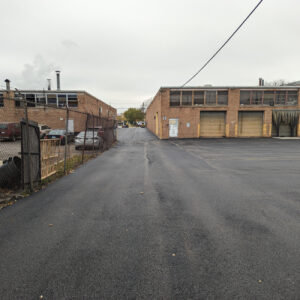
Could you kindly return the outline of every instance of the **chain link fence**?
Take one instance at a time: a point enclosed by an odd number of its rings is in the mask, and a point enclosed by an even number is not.
[[[33,114],[30,113],[31,108],[31,104],[20,95],[20,97],[7,97],[4,99],[19,103],[16,105],[12,105],[11,111],[6,109],[6,113],[12,114],[12,122],[2,122],[0,117],[0,193],[2,189],[27,188],[33,189],[33,183],[29,181],[28,186],[24,183],[24,175],[33,173],[32,169],[36,167],[36,164],[28,163],[24,164],[24,157],[30,159],[35,155],[39,155],[40,159],[39,170],[40,177],[39,182],[49,180],[54,176],[58,176],[69,173],[77,166],[107,150],[111,147],[116,140],[116,121],[109,118],[94,114],[75,110],[68,107],[56,107],[44,105],[45,109],[49,110],[49,119],[54,115],[59,115],[59,123],[55,128],[42,124],[36,123]],[[39,147],[39,154],[32,150],[35,137],[29,134],[23,134],[21,130],[26,131],[26,126],[21,128],[20,123],[35,126],[39,135],[38,139]],[[18,106],[18,119],[15,115],[15,106]]]

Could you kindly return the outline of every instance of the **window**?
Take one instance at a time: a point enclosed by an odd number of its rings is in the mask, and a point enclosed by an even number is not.
[[[36,102],[37,106],[44,106],[46,103],[46,95],[44,94],[36,94]]]
[[[0,107],[4,107],[4,98],[2,93],[0,93]]]
[[[68,106],[71,107],[78,107],[78,101],[77,94],[68,94]]]
[[[250,91],[240,91],[240,105],[250,105],[251,93]]]
[[[35,94],[27,94],[26,93],[25,98],[27,102],[27,106],[30,107],[34,107],[36,106],[35,99]]]
[[[263,102],[264,105],[274,105],[274,91],[264,91],[264,95]]]
[[[275,104],[278,105],[285,105],[286,101],[286,91],[276,91],[275,96]]]
[[[66,107],[66,94],[58,94],[58,106],[61,107]]]
[[[181,95],[180,91],[170,91],[170,106],[180,106],[180,93]]]
[[[48,94],[47,97],[47,101],[48,105],[53,106],[57,106],[57,99],[56,94]]]
[[[287,94],[287,100],[286,104],[289,105],[297,105],[298,103],[298,91],[288,91]]]
[[[206,105],[216,105],[216,91],[206,91]]]
[[[263,95],[262,91],[252,91],[252,95],[251,104],[254,105],[262,105],[262,95]]]
[[[192,104],[192,92],[190,91],[183,91],[182,94],[182,105],[184,105],[191,106]]]
[[[218,91],[218,105],[228,105],[228,92],[226,91]]]
[[[20,95],[20,93],[15,93],[14,95],[15,99],[18,99],[23,100],[23,97],[26,95]],[[21,101],[15,100],[15,107],[21,107]]]
[[[195,91],[194,94],[194,105],[204,105],[204,91]]]

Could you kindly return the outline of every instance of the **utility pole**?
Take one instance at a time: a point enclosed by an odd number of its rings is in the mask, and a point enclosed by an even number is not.
[[[65,141],[65,147],[64,151],[65,149],[64,156],[64,172],[66,175],[67,167],[67,155],[68,139],[68,129],[69,121],[68,123],[69,117],[69,110],[67,106],[66,108],[66,124]]]

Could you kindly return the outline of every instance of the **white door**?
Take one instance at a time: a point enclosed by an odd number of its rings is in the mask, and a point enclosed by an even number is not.
[[[169,137],[178,137],[178,119],[169,119]]]
[[[73,133],[74,133],[74,120],[70,119],[68,121],[68,132]]]

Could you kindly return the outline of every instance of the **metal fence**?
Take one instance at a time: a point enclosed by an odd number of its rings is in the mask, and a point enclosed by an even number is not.
[[[34,182],[23,180],[27,175],[33,173],[31,169],[38,164],[31,163],[38,148],[40,160],[39,166],[40,182],[56,174],[59,175],[66,174],[73,170],[76,166],[98,155],[111,147],[116,140],[116,121],[111,119],[90,113],[79,111],[66,107],[49,107],[50,111],[49,116],[59,110],[59,114],[64,116],[64,126],[60,126],[56,128],[47,128],[47,119],[44,124],[35,123],[38,129],[39,135],[39,147],[32,148],[33,140],[33,136],[22,133],[21,125],[34,124],[35,118],[29,113],[32,109],[27,101],[20,96],[15,98],[5,98],[12,102],[17,101],[23,112],[17,120],[14,114],[15,110],[12,105],[11,114],[12,122],[3,122],[0,118],[0,189],[11,189],[16,188],[33,189]],[[23,163],[29,158],[30,163]],[[48,108],[47,104],[44,109]]]

